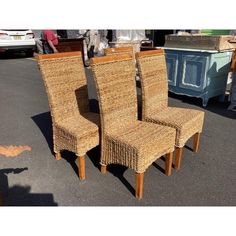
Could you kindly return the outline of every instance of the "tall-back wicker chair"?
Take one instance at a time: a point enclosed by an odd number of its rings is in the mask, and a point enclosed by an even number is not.
[[[118,47],[116,48],[106,48],[105,47],[104,52],[106,56],[117,54],[131,53],[129,54],[132,55],[133,58],[135,58],[135,55],[133,51],[133,47]]]
[[[85,179],[85,153],[99,144],[99,125],[100,119],[98,114],[89,112],[89,104],[86,80],[81,53],[79,52],[67,52],[65,53],[58,53],[54,54],[38,55],[37,58],[47,94],[52,118],[53,134],[54,150],[57,160],[61,159],[60,151],[67,150],[74,152],[78,156],[79,176],[81,180]]]
[[[104,52],[106,56],[112,55],[125,54],[123,53],[130,54],[132,56],[133,62],[135,66],[135,77],[133,77],[137,80],[139,80],[138,71],[136,64],[135,54],[135,50],[133,46],[128,46],[126,47],[122,47],[110,48],[106,48],[105,47]]]
[[[132,169],[136,172],[136,198],[142,199],[143,183],[143,178],[145,170],[156,160],[166,153],[166,175],[171,175],[171,165],[172,153],[174,149],[175,133],[175,129],[146,122],[139,121],[137,118],[137,102],[135,82],[134,80],[135,70],[131,55],[127,54],[119,54],[121,55],[106,56],[98,58],[92,58],[90,63],[95,81],[97,90],[100,109],[101,125],[101,169],[102,173],[106,173],[106,166],[109,164],[120,164]]]
[[[153,50],[149,51],[145,51],[136,53],[136,57],[140,76],[141,80],[142,98],[142,120],[159,124],[175,128],[176,130],[176,142],[175,140],[176,150],[175,168],[177,171],[180,167],[180,164],[182,156],[182,149],[186,142],[190,137],[194,135],[194,152],[198,151],[199,142],[200,134],[202,130],[204,118],[204,112],[198,110],[173,107],[168,107],[168,85],[166,63],[164,50]]]

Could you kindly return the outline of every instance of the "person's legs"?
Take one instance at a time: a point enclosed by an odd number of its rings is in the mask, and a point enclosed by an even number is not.
[[[93,44],[90,48],[90,50],[88,52],[88,56],[89,58],[93,58],[94,56],[94,46]]]
[[[53,51],[49,44],[46,42],[45,42],[43,46],[43,50],[44,54],[49,54],[53,53]]]
[[[43,54],[43,46],[42,42],[40,38],[36,38],[35,40],[37,51],[37,53],[42,54]]]

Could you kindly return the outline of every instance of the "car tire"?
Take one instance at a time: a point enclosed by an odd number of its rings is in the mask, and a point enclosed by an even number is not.
[[[33,57],[34,55],[34,51],[32,50],[29,50],[25,51],[26,56],[29,57]]]

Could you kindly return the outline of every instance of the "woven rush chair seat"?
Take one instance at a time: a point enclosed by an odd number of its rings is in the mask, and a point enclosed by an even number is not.
[[[141,199],[143,191],[143,178],[145,170],[157,159],[166,154],[166,176],[171,174],[172,153],[174,149],[176,132],[173,128],[141,121],[138,120],[137,107],[137,101],[136,88],[134,78],[135,72],[135,68],[130,54],[122,54],[118,55],[106,56],[98,58],[92,58],[90,64],[92,68],[93,74],[97,89],[100,110],[101,124],[101,169],[102,173],[106,173],[106,166],[109,164],[120,164],[132,169],[136,172],[136,198]]]
[[[79,177],[81,180],[85,179],[85,156],[87,152],[99,144],[99,134],[100,118],[98,114],[89,111],[89,103],[87,87],[85,74],[81,52],[66,52],[64,53],[49,54],[43,55],[38,55],[37,58],[47,94],[51,113],[53,130],[53,138],[54,150],[57,160],[61,159],[60,151],[67,150],[73,152],[78,156]]]
[[[145,122],[138,121],[134,121],[132,125],[127,125],[125,128],[112,131],[107,133],[105,137],[107,143],[106,148],[111,151],[108,155],[104,154],[104,158],[106,161],[101,163],[104,165],[115,163],[123,165],[132,169],[137,173],[141,173],[145,172],[148,167],[157,159],[165,154],[173,151],[173,147],[169,143],[174,140],[174,133],[173,129],[169,128],[169,129],[163,126],[159,126]],[[116,156],[119,155],[119,157]]]
[[[200,112],[197,110],[181,108],[171,107],[167,107],[167,108],[162,110],[162,112],[154,114],[151,117],[147,116],[145,120],[151,122],[156,123],[167,126],[172,127],[176,129],[176,146],[179,147],[183,147],[188,139],[194,134],[202,130],[203,118],[203,112]]]
[[[202,131],[204,119],[204,112],[198,110],[192,109],[172,107],[168,107],[168,88],[167,73],[165,57],[164,50],[160,50],[144,51],[136,54],[137,63],[141,80],[142,98],[142,120],[144,121],[151,122],[167,126],[172,127],[176,129],[176,140],[175,142],[176,150],[175,169],[179,170],[182,156],[182,149],[185,144],[190,137],[194,136],[194,152],[198,151],[199,142],[200,134]]]
[[[64,150],[69,150],[73,152],[78,154],[78,156],[84,156],[88,150],[89,150],[93,148],[98,145],[98,140],[97,142],[98,135],[98,131],[97,127],[99,119],[99,114],[94,114],[88,113],[83,115],[85,116],[83,117],[77,114],[73,117],[69,117],[59,122],[55,122],[56,131],[55,129],[57,139],[56,146],[59,142],[60,144],[58,148],[60,150],[66,149]],[[64,142],[64,139],[66,139],[69,138],[71,142]],[[79,142],[76,141],[79,140]]]

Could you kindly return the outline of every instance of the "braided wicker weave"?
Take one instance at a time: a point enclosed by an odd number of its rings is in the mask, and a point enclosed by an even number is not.
[[[176,134],[175,129],[146,122],[139,121],[137,118],[137,102],[135,80],[134,82],[135,68],[130,54],[120,54],[118,55],[108,56],[97,58],[92,58],[90,63],[92,68],[93,74],[96,84],[100,108],[101,124],[101,149],[102,153],[101,158],[102,171],[105,172],[104,167],[109,164],[114,163],[123,165],[132,169],[137,173],[136,176],[136,197],[140,199],[142,196],[142,187],[140,187],[140,182],[145,171],[156,159],[167,153],[172,153],[174,149],[174,143]],[[167,155],[168,159],[168,165],[165,174],[170,175],[171,166],[170,162],[171,155]]]
[[[195,135],[195,145],[198,147],[199,135],[202,131],[203,124],[204,118],[204,112],[197,110],[172,107],[168,107],[168,90],[167,73],[165,57],[164,50],[153,50],[151,51],[146,51],[137,53],[136,56],[139,72],[141,78],[142,98],[142,120],[151,122],[175,128],[176,130],[176,139],[175,143],[176,147],[181,148],[185,145],[186,141],[192,136]],[[178,158],[177,156],[176,165],[177,169],[179,168],[182,151],[178,149],[177,152]],[[197,151],[196,148],[194,148],[194,151]]]
[[[54,151],[56,154],[57,159],[60,159],[60,151],[67,150],[74,152],[77,156],[82,157],[86,154],[86,152],[99,144],[99,115],[95,113],[89,112],[89,104],[86,80],[82,58],[80,52],[72,52],[68,53],[63,53],[40,55],[37,57],[48,98],[52,118],[53,132]],[[83,180],[83,177],[80,172],[80,176]]]
[[[104,52],[106,56],[112,55],[125,54],[123,53],[128,54],[130,54],[132,56],[133,62],[135,66],[135,76],[136,80],[139,80],[138,71],[137,64],[136,66],[135,52],[134,47],[130,46],[128,46],[126,47],[109,48],[106,48],[105,47]]]
[[[105,47],[104,52],[106,56],[117,54],[131,53],[129,54],[132,55],[133,58],[135,58],[135,53],[134,55],[133,47],[119,47],[117,48],[106,48]]]
[[[135,53],[140,51],[141,41],[139,40],[116,40],[118,41],[110,42],[109,41],[109,45],[113,48],[124,48],[131,47],[133,52],[133,56],[135,59]]]

